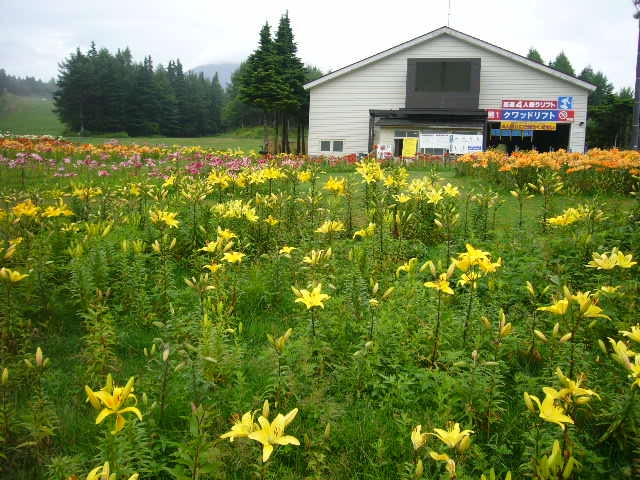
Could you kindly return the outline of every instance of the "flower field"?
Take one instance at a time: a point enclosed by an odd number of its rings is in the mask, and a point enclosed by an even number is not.
[[[640,338],[638,257],[640,250],[639,156],[636,152],[592,151],[586,154],[521,152],[508,158],[497,151],[463,157],[451,167],[429,162],[405,166],[371,159],[313,159],[205,149],[124,145],[78,145],[51,138],[5,137],[0,139],[0,471],[2,478],[99,479],[400,479],[635,478],[640,475]]]

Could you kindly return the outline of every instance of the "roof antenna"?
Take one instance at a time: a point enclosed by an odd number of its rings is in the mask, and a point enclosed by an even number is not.
[[[451,8],[451,0],[449,0],[448,3],[448,8],[447,23],[447,27],[450,27]]]

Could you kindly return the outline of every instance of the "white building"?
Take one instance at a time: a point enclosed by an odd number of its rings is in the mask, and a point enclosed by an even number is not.
[[[596,88],[591,84],[448,27],[441,28],[335,71],[305,85],[310,91],[310,103],[308,150],[309,155],[344,155],[372,151],[374,145],[400,156],[404,147],[413,146],[404,138],[417,138],[417,150],[423,153],[442,153],[445,149],[458,154],[504,144],[509,150],[534,148],[544,151],[562,148],[580,152],[584,150],[588,94]]]

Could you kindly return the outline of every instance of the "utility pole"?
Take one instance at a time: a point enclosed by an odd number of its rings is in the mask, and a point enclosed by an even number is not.
[[[632,132],[632,149],[636,150],[640,150],[640,0],[633,0],[633,3],[636,9],[636,12],[633,17],[638,20],[638,26],[639,30],[638,39],[636,71],[635,92],[635,99],[633,111]]]

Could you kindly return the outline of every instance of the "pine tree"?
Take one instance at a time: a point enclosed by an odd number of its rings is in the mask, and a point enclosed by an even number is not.
[[[549,66],[561,72],[574,76],[575,74],[574,70],[568,58],[562,50],[558,55],[553,61],[549,63]]]
[[[54,95],[54,110],[61,122],[65,124],[73,131],[83,134],[85,130],[85,124],[86,114],[85,107],[89,93],[91,89],[89,74],[89,60],[78,47],[76,52],[59,64],[59,74],[57,82],[57,89]]]
[[[274,44],[279,71],[286,86],[279,104],[280,118],[282,126],[282,142],[281,151],[288,153],[290,152],[288,139],[289,121],[290,117],[295,117],[299,120],[299,113],[304,101],[306,93],[303,87],[305,76],[304,64],[297,56],[297,46],[295,42],[289,18],[287,13],[280,18],[280,20]]]
[[[247,60],[246,69],[242,77],[240,89],[240,98],[245,102],[262,110],[263,114],[264,138],[264,145],[268,145],[267,122],[267,114],[276,112],[282,103],[282,99],[285,95],[286,85],[279,72],[277,58],[268,21],[261,29],[258,49],[251,54]]]
[[[208,94],[208,110],[207,114],[209,119],[209,130],[207,133],[215,134],[221,132],[223,128],[222,117],[222,112],[225,100],[225,93],[219,81],[218,74],[215,73],[210,83],[210,86]]]
[[[526,57],[531,60],[535,61],[539,63],[544,64],[544,62],[539,52],[535,48],[531,47],[528,52]]]

